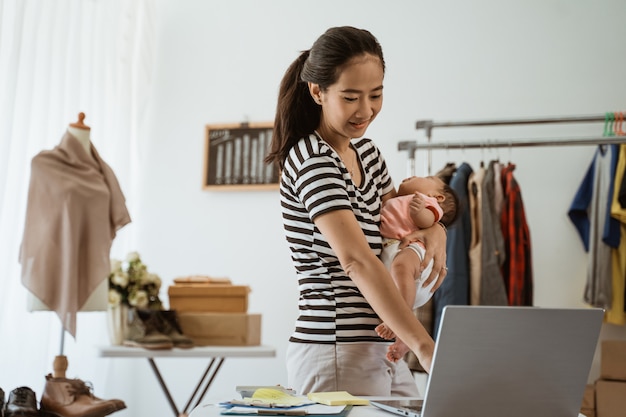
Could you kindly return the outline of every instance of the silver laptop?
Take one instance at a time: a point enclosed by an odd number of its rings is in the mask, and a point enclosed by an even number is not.
[[[578,417],[603,318],[603,310],[594,308],[572,309],[529,307],[455,306],[445,306],[437,335],[435,351],[423,403],[415,402],[400,404],[396,402],[371,401],[371,404],[396,414],[411,417],[446,417],[450,416],[485,417]]]

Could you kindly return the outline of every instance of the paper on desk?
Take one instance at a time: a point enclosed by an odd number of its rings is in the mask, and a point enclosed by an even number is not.
[[[332,392],[314,392],[308,394],[308,398],[313,401],[331,406],[340,405],[369,405],[369,400],[362,398],[354,396],[346,391],[334,391]]]
[[[283,408],[266,408],[244,407],[235,406],[221,410],[221,415],[256,415],[289,416],[299,416],[328,415],[328,416],[341,414],[347,406],[331,406],[320,404],[310,404],[299,407]]]
[[[283,390],[271,388],[258,388],[254,393],[252,397],[253,401],[254,400],[267,402],[273,404],[279,404],[289,406],[294,406],[308,404],[313,402],[305,397],[300,396],[296,396],[288,393]]]
[[[224,407],[231,407],[235,406],[261,408],[286,408],[297,407],[309,404],[313,404],[315,402],[303,396],[296,396],[284,391],[285,390],[270,388],[258,388],[251,397],[245,397],[240,400],[233,400],[220,404]]]

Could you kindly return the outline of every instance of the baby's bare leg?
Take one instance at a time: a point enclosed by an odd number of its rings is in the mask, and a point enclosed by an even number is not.
[[[415,300],[416,288],[416,280],[420,278],[419,269],[421,259],[413,249],[405,248],[397,254],[392,263],[390,270],[392,278],[402,297],[410,308],[412,308]],[[392,339],[396,337],[394,333],[384,322],[376,327],[376,331],[379,336],[385,339]]]

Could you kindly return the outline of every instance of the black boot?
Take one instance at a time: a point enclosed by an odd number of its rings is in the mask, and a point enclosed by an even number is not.
[[[38,417],[39,415],[36,396],[33,390],[28,387],[19,387],[10,392],[5,408],[5,417]]]

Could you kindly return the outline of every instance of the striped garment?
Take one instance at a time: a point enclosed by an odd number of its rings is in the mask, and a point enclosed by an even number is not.
[[[280,190],[284,229],[299,283],[299,314],[295,331],[289,340],[293,342],[333,344],[339,342],[382,341],[373,330],[381,322],[356,286],[345,274],[334,252],[312,221],[318,215],[335,210],[352,210],[365,234],[372,250],[379,256],[382,249],[382,239],[379,231],[381,200],[382,196],[394,188],[383,158],[374,143],[368,139],[353,139],[352,144],[356,150],[363,169],[363,185],[361,190],[354,185],[348,172],[337,153],[321,138],[313,134],[300,140],[290,151],[282,173]]]

